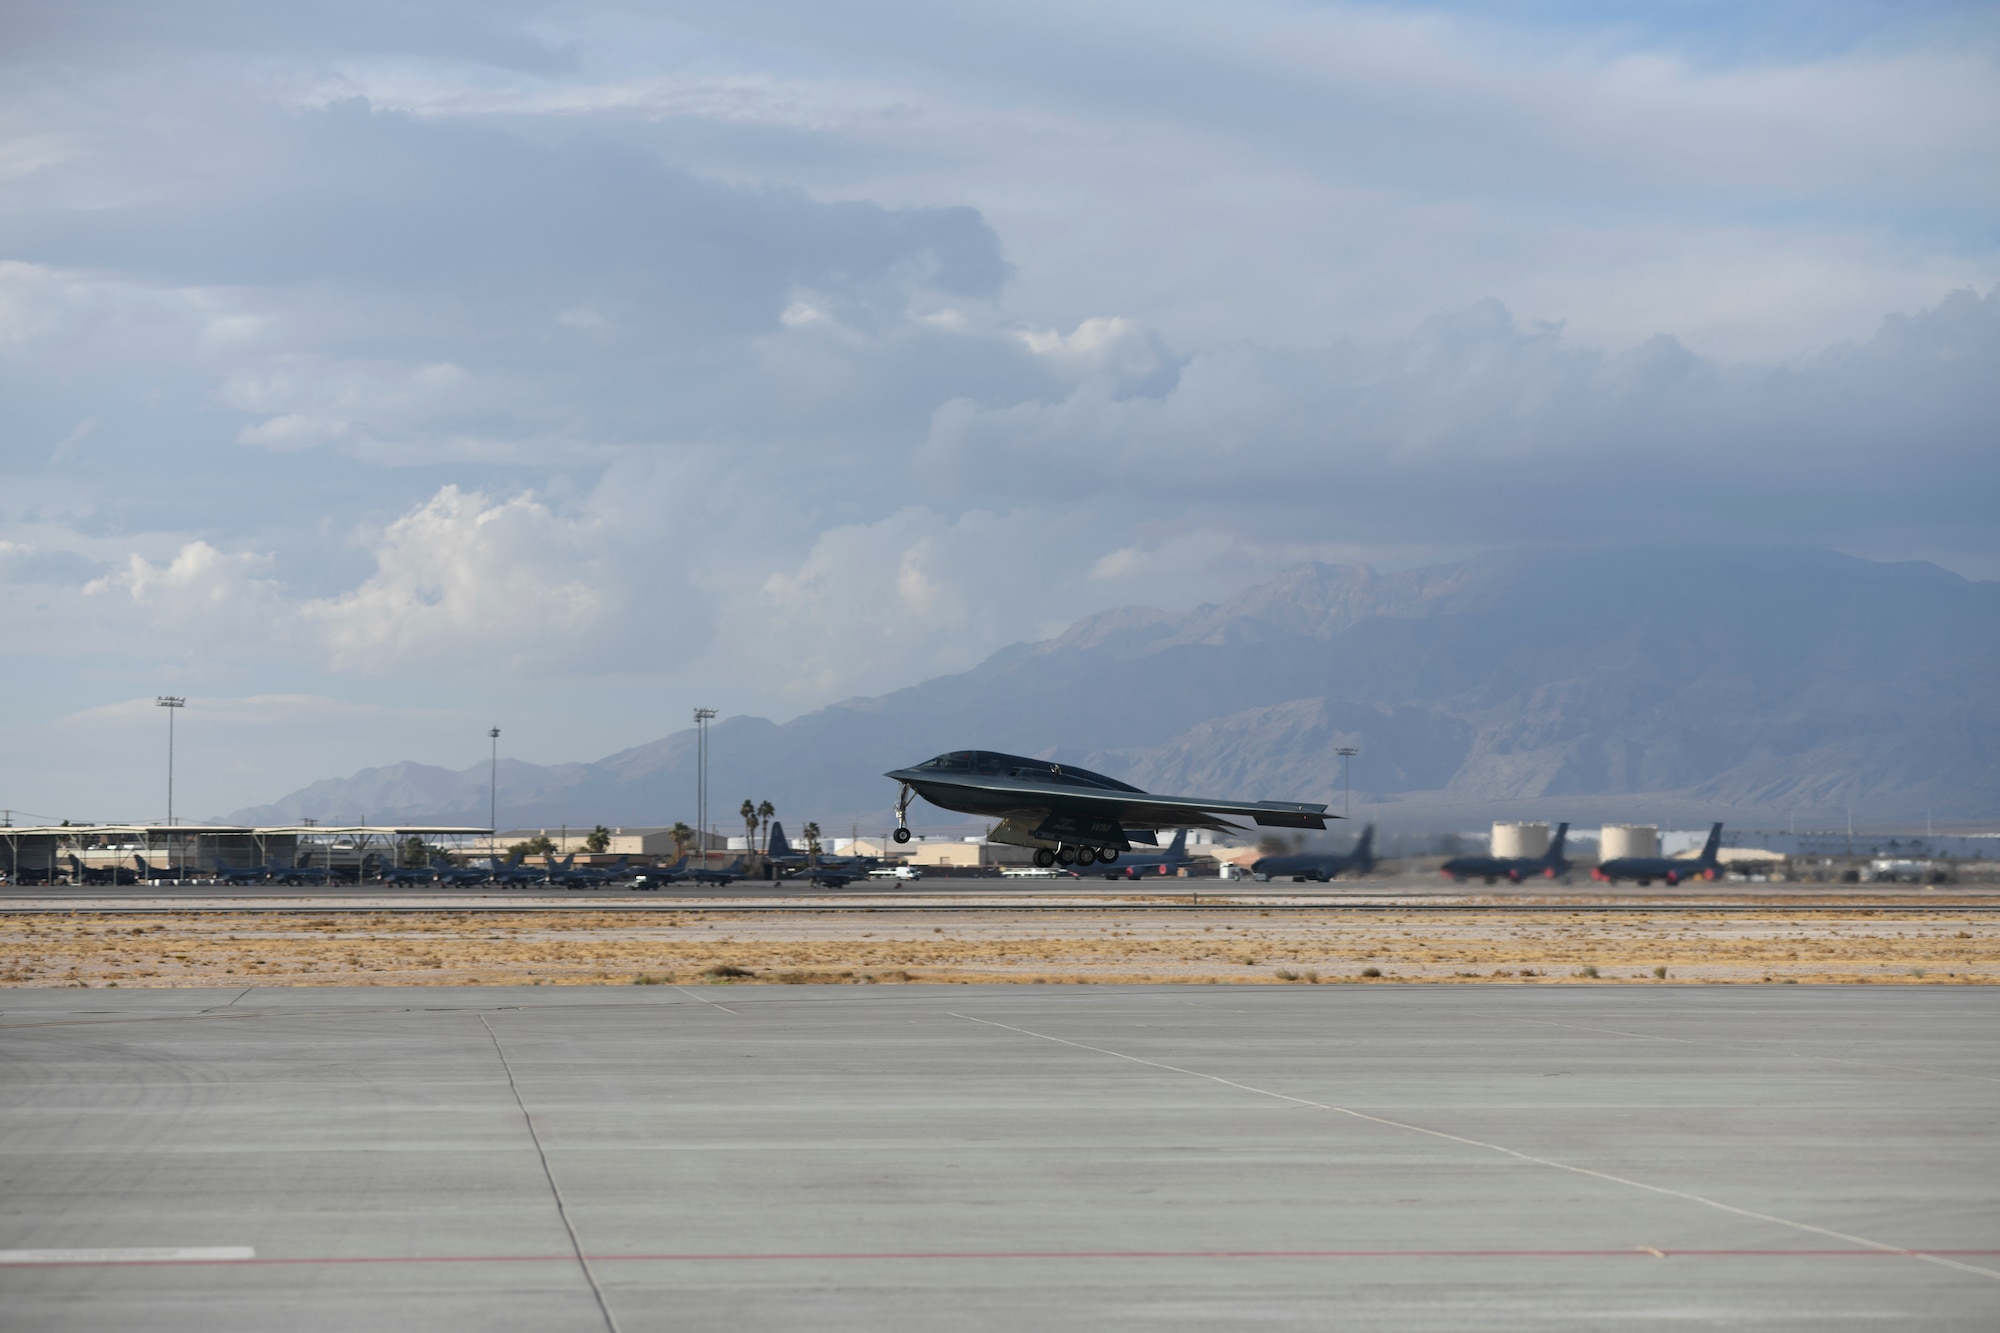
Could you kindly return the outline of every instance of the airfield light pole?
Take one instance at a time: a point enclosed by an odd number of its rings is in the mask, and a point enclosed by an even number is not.
[[[501,730],[496,726],[491,728],[489,732],[491,747],[489,789],[489,859],[497,858],[497,740]]]
[[[1358,747],[1343,746],[1336,749],[1336,753],[1343,759],[1343,789],[1344,795],[1343,818],[1351,817],[1351,759],[1360,752]]]
[[[174,823],[173,810],[174,727],[175,711],[184,708],[186,701],[184,697],[176,696],[156,696],[156,705],[168,709],[169,727],[169,741],[167,787],[167,823],[170,827]]]
[[[706,792],[708,753],[708,725],[718,714],[715,708],[697,707],[692,714],[697,730],[697,847],[701,853],[701,865],[706,868],[708,861],[707,796]]]

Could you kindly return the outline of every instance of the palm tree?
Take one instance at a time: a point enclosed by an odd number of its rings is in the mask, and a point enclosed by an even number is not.
[[[821,831],[816,822],[808,822],[801,831],[801,835],[805,842],[809,856],[816,864],[821,848]]]
[[[746,857],[753,857],[757,852],[756,837],[758,819],[754,802],[747,798],[740,805],[739,814],[746,824]]]
[[[775,807],[768,799],[760,803],[757,809],[757,814],[763,825],[763,848],[768,854],[769,842],[769,825],[775,814]]]
[[[585,840],[585,847],[588,852],[595,854],[605,852],[610,844],[612,835],[609,829],[599,823],[592,831]]]
[[[684,822],[677,821],[667,832],[675,847],[677,860],[685,861],[688,846],[696,840],[694,831]]]

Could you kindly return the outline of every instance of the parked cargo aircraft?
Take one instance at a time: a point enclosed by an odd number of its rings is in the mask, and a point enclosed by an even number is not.
[[[1622,857],[1601,863],[1592,873],[1594,879],[1615,883],[1621,879],[1631,879],[1643,886],[1658,878],[1671,886],[1693,878],[1712,880],[1718,877],[1720,870],[1718,859],[1723,823],[1713,824],[1700,856],[1693,861],[1662,857]]]
[[[1273,879],[1289,877],[1295,880],[1308,879],[1323,883],[1343,873],[1366,874],[1376,866],[1371,846],[1376,827],[1371,823],[1365,827],[1354,848],[1348,853],[1304,853],[1272,855],[1260,858],[1251,865],[1251,873]]]
[[[946,810],[1000,819],[988,841],[1035,848],[1035,861],[1039,866],[1115,863],[1136,841],[1157,846],[1156,831],[1171,828],[1240,829],[1222,816],[1248,817],[1261,826],[1324,829],[1326,805],[1271,801],[1216,800],[1151,794],[1117,780],[1069,765],[987,751],[956,751],[884,775],[902,784],[895,808],[897,843],[908,842],[907,808],[914,795]]]
[[[785,835],[781,822],[774,821],[771,825],[764,859],[777,875],[785,878],[808,877],[817,883],[829,883],[834,875],[844,876],[840,883],[859,877],[880,863],[878,858],[854,856],[845,857],[821,855],[814,857],[793,847]]]
[[[1559,824],[1546,852],[1539,857],[1464,856],[1447,861],[1441,868],[1442,873],[1456,882],[1478,877],[1490,885],[1503,877],[1514,883],[1535,877],[1560,878],[1567,875],[1572,865],[1563,854],[1569,823]]]

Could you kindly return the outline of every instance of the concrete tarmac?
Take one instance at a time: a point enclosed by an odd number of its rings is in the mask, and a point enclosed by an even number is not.
[[[858,1329],[1454,1328],[1527,1330],[1681,1327],[1990,1329],[2000,1323],[2000,999],[1984,989],[1476,987],[706,987],[0,992],[0,1327],[11,1329]],[[176,1255],[220,1247],[253,1249],[249,1260]]]

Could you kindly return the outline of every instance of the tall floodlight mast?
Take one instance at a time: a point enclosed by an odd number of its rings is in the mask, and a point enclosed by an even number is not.
[[[156,696],[156,705],[168,709],[169,727],[169,736],[167,782],[167,823],[170,827],[174,822],[173,810],[174,722],[175,711],[185,707],[186,701],[184,697],[176,696]]]
[[[1351,819],[1351,795],[1350,768],[1351,758],[1361,753],[1357,747],[1344,747],[1336,748],[1336,752],[1343,760],[1343,783],[1344,799],[1343,816]]]
[[[697,707],[693,714],[697,730],[697,847],[701,853],[701,864],[706,867],[708,854],[707,799],[708,725],[718,714],[715,708]]]
[[[497,726],[490,729],[489,734],[491,745],[489,788],[489,858],[497,857],[497,739],[501,731]]]

